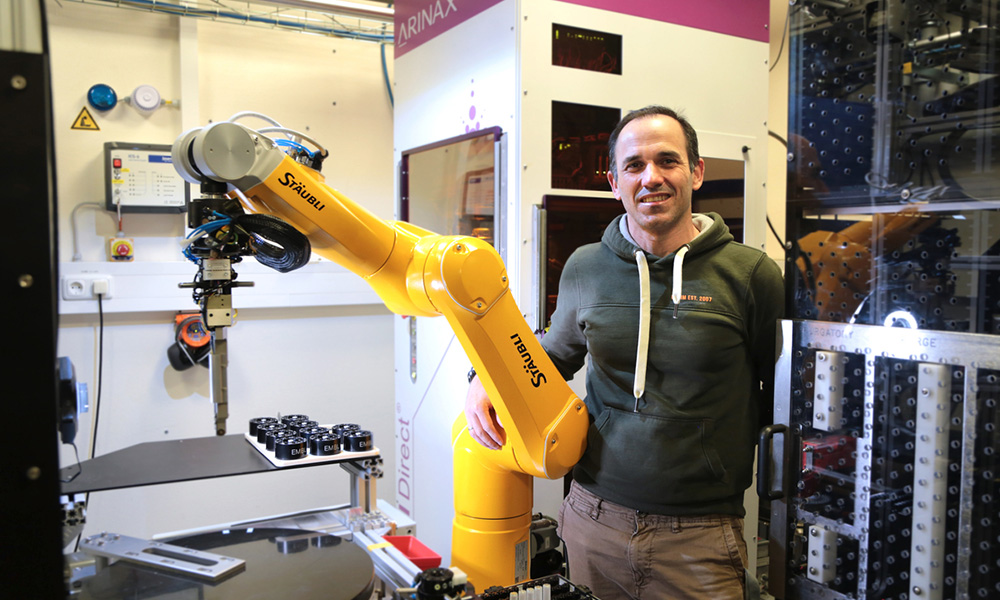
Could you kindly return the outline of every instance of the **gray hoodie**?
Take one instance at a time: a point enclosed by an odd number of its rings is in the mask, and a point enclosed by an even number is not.
[[[567,261],[560,283],[557,307],[542,344],[564,377],[569,378],[582,367],[589,352],[585,400],[592,419],[586,452],[573,471],[574,479],[601,498],[648,513],[670,515],[743,514],[743,492],[752,482],[753,452],[762,409],[769,413],[775,356],[776,322],[783,310],[783,285],[779,268],[765,253],[736,242],[718,214],[695,215],[700,234],[682,249],[662,258],[643,252],[623,234],[620,215],[607,228],[600,243],[579,247]],[[649,284],[641,285],[643,271],[648,271]]]

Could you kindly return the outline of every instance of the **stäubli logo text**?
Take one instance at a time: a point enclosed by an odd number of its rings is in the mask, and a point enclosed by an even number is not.
[[[530,353],[518,334],[514,333],[510,338],[513,342],[524,363],[523,365],[524,371],[530,375],[533,387],[538,388],[543,383],[547,382],[546,377],[535,364]]]
[[[316,196],[309,192],[302,182],[297,181],[291,173],[287,172],[277,181],[282,185],[301,196],[306,202],[315,207],[317,211],[321,211],[325,207]]]

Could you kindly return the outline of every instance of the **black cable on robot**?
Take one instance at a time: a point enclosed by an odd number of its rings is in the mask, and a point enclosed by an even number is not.
[[[246,232],[252,239],[250,245],[256,259],[261,263],[283,273],[298,269],[308,263],[311,256],[311,246],[307,237],[292,226],[279,218],[264,214],[246,214],[234,217],[233,221],[235,225]]]

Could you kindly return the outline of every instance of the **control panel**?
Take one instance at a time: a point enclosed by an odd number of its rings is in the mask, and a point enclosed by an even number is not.
[[[179,176],[174,168],[171,153],[171,145],[108,142],[104,144],[105,155],[106,209],[117,212],[178,213],[186,211],[190,196],[188,184]]]

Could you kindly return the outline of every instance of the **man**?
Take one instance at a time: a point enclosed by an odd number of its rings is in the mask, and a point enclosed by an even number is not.
[[[589,353],[586,402],[592,419],[586,452],[573,471],[574,482],[559,514],[559,532],[566,544],[570,580],[590,587],[598,598],[684,598],[743,599],[748,555],[743,537],[743,494],[752,481],[753,450],[762,410],[769,406],[775,355],[776,322],[783,306],[783,284],[778,266],[762,252],[735,242],[719,215],[692,215],[692,191],[703,185],[704,161],[699,157],[696,132],[686,120],[667,107],[651,106],[626,114],[609,138],[610,186],[627,213],[610,223],[600,243],[580,247],[566,263],[551,327],[541,342],[564,377],[572,377]],[[485,446],[498,449],[506,438],[479,381],[474,379],[464,408],[472,437]]]

